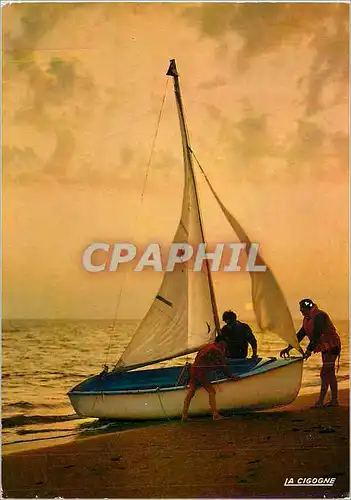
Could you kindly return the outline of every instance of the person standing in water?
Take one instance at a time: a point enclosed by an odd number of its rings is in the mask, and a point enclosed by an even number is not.
[[[213,416],[213,420],[217,420],[225,418],[218,413],[216,402],[216,394],[215,389],[211,383],[209,376],[211,371],[217,368],[221,368],[228,378],[234,379],[238,379],[238,377],[234,377],[228,367],[224,358],[226,350],[226,344],[222,336],[217,336],[214,343],[209,344],[199,351],[190,370],[189,387],[185,399],[181,418],[183,422],[187,420],[190,403],[198,387],[202,387],[207,391],[209,398],[209,403]]]
[[[314,407],[320,408],[324,406],[324,402],[329,386],[331,391],[331,400],[326,406],[338,406],[338,388],[335,370],[335,362],[340,357],[341,349],[341,341],[336,329],[328,315],[319,309],[317,305],[310,299],[304,299],[299,302],[300,307],[300,311],[303,316],[303,325],[296,335],[299,342],[307,335],[310,341],[304,356],[306,360],[314,353],[322,352],[322,367],[320,373],[321,383],[320,396]],[[290,345],[279,353],[281,357],[288,357],[290,351],[293,347]]]

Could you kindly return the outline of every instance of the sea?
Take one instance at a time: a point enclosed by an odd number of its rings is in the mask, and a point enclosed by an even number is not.
[[[141,423],[106,422],[95,419],[84,419],[77,416],[71,406],[67,394],[71,388],[89,376],[99,373],[105,363],[112,367],[116,363],[138,326],[139,321],[131,320],[116,321],[108,320],[3,320],[2,327],[2,440],[3,450],[9,451],[20,444],[42,443],[44,445],[54,439],[83,437],[112,430],[124,430]],[[349,383],[349,321],[336,321],[335,324],[341,337],[343,346],[337,380]],[[276,336],[259,333],[255,325],[250,323],[258,341],[260,357],[279,356],[279,351],[287,345]],[[312,392],[319,384],[320,355],[314,355],[305,362],[301,392]],[[157,366],[166,366],[175,362],[166,361]],[[184,358],[179,358],[176,362],[180,364],[184,363]],[[296,322],[296,329],[300,328],[300,322]]]

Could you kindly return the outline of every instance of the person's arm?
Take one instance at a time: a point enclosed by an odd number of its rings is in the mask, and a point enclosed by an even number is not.
[[[297,339],[299,343],[303,340],[306,335],[306,333],[303,327],[301,327],[299,331],[297,333]]]
[[[249,343],[251,346],[253,352],[252,355],[253,358],[257,357],[257,341],[253,333],[251,328],[247,325],[247,339]]]
[[[219,366],[228,377],[229,378],[233,378],[232,372],[230,370],[228,366],[224,357],[219,352],[218,355],[217,354],[216,359],[215,364]]]
[[[299,343],[303,340],[306,335],[306,333],[303,327],[301,327],[299,331],[297,333],[297,339]],[[293,346],[289,344],[287,348],[283,349],[280,353],[280,354],[281,357],[285,357],[285,355],[289,355],[290,350],[294,349],[293,348]]]
[[[220,335],[227,338],[227,335],[228,331],[227,333],[228,328],[227,325],[224,325],[220,330]]]

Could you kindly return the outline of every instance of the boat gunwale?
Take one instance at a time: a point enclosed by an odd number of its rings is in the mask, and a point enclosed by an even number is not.
[[[145,389],[115,390],[107,391],[109,390],[91,391],[75,391],[74,388],[67,393],[68,396],[72,396],[76,395],[80,396],[84,395],[99,396],[105,397],[112,395],[126,395],[145,394],[150,393],[150,394],[174,391],[179,390],[183,390],[188,387],[184,385],[178,385],[180,386],[175,386],[160,388],[160,387]],[[279,366],[272,367],[268,369],[260,370],[263,368],[264,364],[248,372],[237,377],[243,379],[253,376],[261,375],[268,372],[272,372],[276,370],[284,368],[289,365],[294,363],[303,361],[303,356],[297,356],[295,357],[290,357],[287,363]],[[228,378],[211,381],[211,384],[219,385],[228,382],[233,382],[233,380]]]

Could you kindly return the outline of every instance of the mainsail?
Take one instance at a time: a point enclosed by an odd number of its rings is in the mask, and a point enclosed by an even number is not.
[[[131,341],[116,365],[115,370],[136,368],[197,351],[214,337],[215,329],[219,329],[218,315],[210,272],[206,261],[202,272],[193,272],[187,262],[177,263],[173,271],[166,272],[158,292],[148,312],[140,324]],[[180,123],[183,148],[184,172],[185,176],[183,199],[180,222],[174,238],[173,243],[183,244],[187,243],[196,248],[204,239],[195,179],[191,159],[189,141],[184,118],[177,70],[173,59],[166,75],[174,77],[174,87]]]
[[[250,271],[252,303],[258,325],[261,331],[273,333],[281,338],[294,347],[303,354],[303,352],[297,340],[296,334],[291,314],[282,291],[274,275],[261,256],[258,253],[256,259],[256,265],[266,265],[266,271],[262,272],[258,272]],[[246,243],[246,252],[250,248],[251,242],[248,236],[242,227],[232,214],[228,211],[221,201],[208,179],[199,162],[198,164],[210,189],[226,218],[239,239],[242,243]]]

